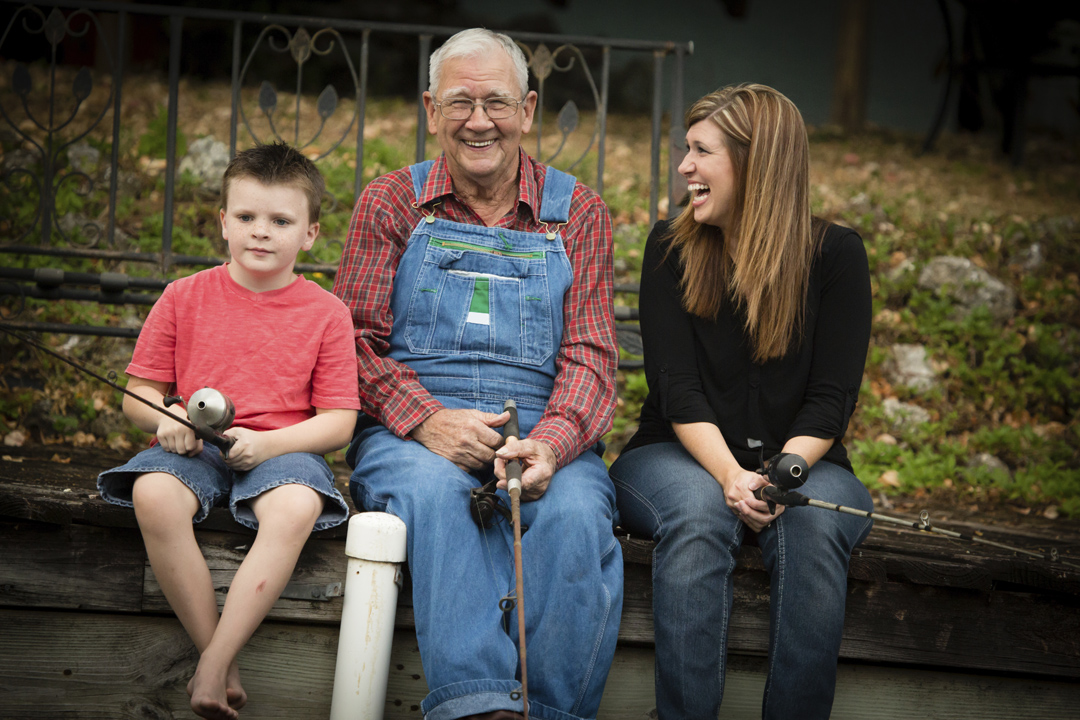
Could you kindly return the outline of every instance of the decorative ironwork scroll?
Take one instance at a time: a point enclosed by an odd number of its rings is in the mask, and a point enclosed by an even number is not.
[[[261,31],[240,72],[240,86],[244,83],[256,55],[264,46],[277,53],[289,53],[296,65],[296,82],[293,103],[293,126],[291,139],[284,137],[275,119],[279,106],[279,93],[271,83],[265,80],[260,85],[257,97],[258,109],[269,125],[269,135],[261,134],[254,129],[242,102],[239,107],[242,122],[252,138],[261,144],[274,139],[286,142],[301,150],[312,147],[322,135],[328,119],[337,111],[340,101],[337,89],[330,83],[323,89],[316,100],[317,127],[309,137],[301,139],[302,94],[304,66],[316,57],[327,57],[338,47],[353,82],[354,98],[352,115],[348,125],[326,150],[321,151],[313,160],[323,159],[341,145],[357,121],[360,95],[360,80],[343,38],[337,30],[329,27],[321,29],[312,34],[301,26],[294,32],[283,26],[274,24],[266,27]]]
[[[562,44],[552,52],[544,42],[538,43],[534,50],[521,42],[517,42],[526,55],[528,66],[538,82],[538,98],[536,114],[537,136],[537,156],[546,164],[552,163],[562,152],[570,135],[578,128],[580,118],[577,106],[572,100],[567,101],[559,111],[555,125],[562,136],[557,149],[546,157],[542,157],[541,144],[543,137],[543,116],[545,83],[553,71],[569,73],[579,64],[591,91],[596,112],[593,128],[587,147],[568,167],[572,172],[592,149],[598,138],[604,111],[600,95],[587,61],[579,48],[571,44]],[[565,56],[564,62],[560,65],[559,56]]]
[[[27,35],[40,35],[49,46],[47,74],[47,92],[42,103],[35,91],[35,73],[24,63],[14,63],[10,79],[10,93],[0,94],[0,116],[23,147],[5,149],[5,165],[0,171],[0,184],[8,196],[22,198],[22,202],[5,202],[0,217],[5,244],[19,244],[38,233],[41,248],[61,244],[95,247],[106,237],[100,223],[72,213],[62,215],[56,201],[64,187],[69,186],[77,197],[91,197],[95,183],[90,175],[70,162],[65,167],[63,160],[68,151],[98,126],[112,104],[114,89],[110,86],[99,110],[90,109],[89,101],[95,90],[94,76],[87,67],[79,68],[67,87],[60,86],[62,73],[58,71],[58,47],[68,37],[84,37],[93,27],[100,36],[105,36],[96,15],[86,10],[73,10],[67,16],[56,7],[47,13],[35,6],[23,6],[16,10],[0,38],[0,51],[13,30],[20,30]],[[108,41],[100,44],[110,70],[116,69]],[[88,108],[91,114],[89,121],[75,122]],[[35,206],[25,201],[28,196],[38,198]],[[29,215],[20,218],[20,210],[33,209]]]

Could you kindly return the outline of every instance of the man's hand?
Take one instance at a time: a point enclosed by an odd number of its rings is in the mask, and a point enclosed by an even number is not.
[[[495,474],[499,478],[498,487],[505,490],[507,486],[505,468],[507,460],[518,459],[522,465],[522,489],[521,500],[526,501],[537,500],[546,492],[556,468],[557,461],[553,450],[547,444],[530,439],[518,440],[511,440],[495,453]]]
[[[465,471],[476,470],[490,465],[495,459],[495,451],[502,443],[502,435],[492,428],[503,426],[509,419],[509,413],[493,414],[471,409],[444,409],[430,416],[412,430],[411,436],[431,451],[446,458]]]
[[[177,454],[193,457],[198,455],[203,450],[203,441],[196,436],[193,430],[170,417],[162,414],[158,423],[156,433],[158,443],[163,450]]]
[[[277,455],[272,445],[263,433],[240,427],[232,427],[221,433],[237,440],[224,457],[226,464],[235,471],[249,471],[266,460]]]

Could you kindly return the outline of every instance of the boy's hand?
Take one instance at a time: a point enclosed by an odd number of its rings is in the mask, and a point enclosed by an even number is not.
[[[274,450],[273,444],[264,433],[240,427],[232,427],[226,430],[223,434],[236,440],[235,444],[230,449],[225,459],[226,464],[235,471],[248,471],[277,454]]]
[[[162,449],[168,452],[193,457],[201,453],[203,446],[203,441],[197,437],[191,429],[170,417],[161,415],[155,434]]]

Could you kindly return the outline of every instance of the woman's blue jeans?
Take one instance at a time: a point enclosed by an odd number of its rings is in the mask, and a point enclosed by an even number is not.
[[[656,655],[656,702],[660,720],[716,720],[723,694],[728,630],[733,598],[732,573],[746,527],[727,507],[721,485],[678,443],[658,443],[637,448],[622,455],[610,469],[623,528],[656,541],[653,559],[653,600]],[[872,524],[870,520],[809,507],[788,508],[757,536],[764,564],[772,579],[768,673],[761,715],[768,720],[829,718],[833,699],[846,600],[848,563],[853,549],[866,537]],[[823,460],[813,466],[800,492],[810,497],[866,510],[874,508],[868,491],[851,472]]]

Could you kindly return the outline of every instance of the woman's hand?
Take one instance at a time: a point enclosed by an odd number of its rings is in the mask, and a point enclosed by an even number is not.
[[[754,497],[753,492],[767,484],[764,477],[754,472],[740,468],[719,481],[724,490],[725,500],[731,511],[753,531],[759,532],[783,512],[786,506],[776,505],[775,513],[770,514],[767,503]]]

